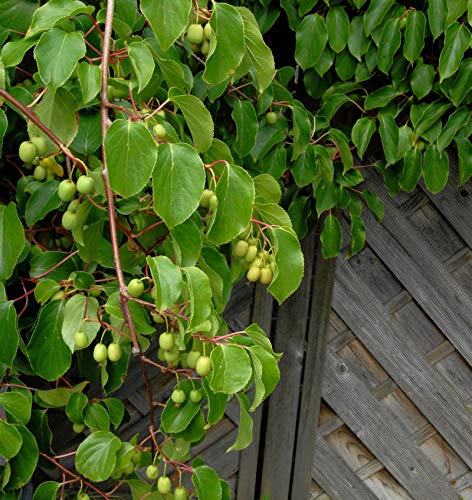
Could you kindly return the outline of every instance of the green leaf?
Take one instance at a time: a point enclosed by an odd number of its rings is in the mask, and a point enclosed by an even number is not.
[[[148,256],[146,260],[150,270],[154,283],[154,288],[156,292],[156,304],[157,310],[161,312],[174,305],[181,294],[182,279],[182,275],[179,267],[172,262],[167,256],[162,256],[152,257]]]
[[[20,424],[26,425],[29,421],[31,417],[32,401],[20,392],[5,392],[0,394],[0,406],[4,408],[4,410],[14,417]]]
[[[31,24],[26,34],[27,38],[39,33],[49,30],[62,21],[80,14],[91,14],[94,9],[92,6],[87,6],[79,0],[50,0],[34,12]]]
[[[124,417],[125,413],[125,407],[121,400],[114,398],[108,398],[104,400],[104,401],[108,411],[112,425],[116,428],[118,428],[122,421]]]
[[[101,71],[100,66],[90,64],[84,61],[79,64],[78,71],[78,75],[79,83],[81,88],[84,105],[89,102],[96,97],[100,90],[101,84]],[[79,122],[79,129],[80,127],[80,120]]]
[[[317,174],[317,164],[315,154],[315,149],[313,146],[309,146],[304,152],[300,154],[291,169],[291,172],[297,185],[301,187],[305,186],[311,183],[315,178]]]
[[[250,379],[252,374],[251,362],[246,350],[239,346],[230,344],[222,344],[215,347],[211,353],[211,357],[213,368],[210,381],[210,388],[215,392],[219,392],[227,394],[233,394],[241,390],[246,386]]]
[[[347,45],[350,31],[349,18],[345,11],[342,7],[333,7],[328,10],[328,13],[326,19],[326,23],[328,35],[328,43],[333,51],[339,54]]]
[[[103,406],[99,403],[89,403],[85,410],[84,422],[86,426],[92,429],[102,431],[108,431],[110,427],[110,419],[108,413]]]
[[[336,257],[339,253],[341,249],[342,236],[341,235],[341,226],[339,221],[333,214],[328,214],[325,219],[324,223],[324,227],[320,237],[322,244],[322,254],[325,259]]]
[[[435,73],[433,65],[423,64],[417,64],[414,69],[411,75],[410,82],[412,90],[414,94],[418,99],[422,99],[429,94],[433,87]]]
[[[69,419],[74,423],[80,424],[84,422],[83,421],[84,411],[88,404],[88,399],[86,395],[80,392],[76,392],[71,394],[65,408],[66,414]]]
[[[335,67],[336,73],[342,81],[350,80],[354,77],[358,65],[354,57],[352,57],[347,49],[346,49],[336,56]]]
[[[315,192],[316,210],[319,215],[328,210],[332,208],[336,205],[337,199],[336,187],[333,182],[328,182],[325,180],[321,180],[316,187]]]
[[[437,123],[443,114],[450,108],[450,104],[441,101],[437,101],[432,103],[425,107],[420,117],[414,125],[415,137],[420,137],[433,126]]]
[[[437,144],[438,150],[441,153],[447,148],[454,138],[459,131],[468,123],[471,118],[471,113],[467,107],[463,106],[450,115],[445,126],[441,132],[437,140]]]
[[[352,141],[356,147],[358,156],[362,159],[366,151],[372,137],[376,129],[375,121],[369,118],[365,117],[357,120],[352,129],[351,136]]]
[[[280,379],[280,371],[278,367],[278,361],[279,357],[273,353],[272,348],[268,351],[265,347],[258,345],[249,347],[249,353],[254,366],[258,365],[261,368],[258,371],[257,377],[259,377],[263,387],[262,393],[259,399],[254,401],[249,411],[254,411],[259,404],[271,394],[277,385]]]
[[[293,293],[300,286],[304,271],[304,260],[298,239],[293,231],[282,228],[274,228],[270,230],[271,240],[274,248],[276,268],[272,281],[268,288],[268,290],[276,299],[280,304]]]
[[[208,410],[207,419],[208,424],[207,424],[206,428],[208,428],[215,424],[223,418],[227,404],[228,398],[226,394],[213,392],[211,389],[207,377],[202,380],[203,386],[207,399]]]
[[[26,427],[19,425],[15,425],[16,430],[20,433],[22,440],[22,444],[19,452],[10,460],[11,474],[10,480],[8,484],[9,489],[15,489],[20,488],[29,482],[36,468],[39,456],[38,446],[35,438],[31,432]]]
[[[3,143],[4,137],[7,131],[8,125],[8,119],[6,114],[4,110],[0,108],[0,158],[2,157],[2,153]],[[0,63],[0,68],[1,66],[1,61]]]
[[[173,96],[169,99],[173,102],[180,108],[186,120],[186,123],[190,130],[194,142],[195,148],[199,153],[203,152],[209,149],[212,144],[214,131],[213,121],[210,113],[204,105],[201,100],[194,96],[190,95]]]
[[[32,226],[37,222],[43,219],[47,214],[61,206],[62,202],[57,193],[59,182],[55,180],[51,180],[42,184],[39,188],[35,190],[33,194],[29,199],[26,205],[25,214],[26,222],[28,226]]]
[[[377,195],[366,189],[362,191],[362,195],[368,207],[372,212],[377,222],[381,222],[383,218],[384,214],[384,208],[383,204]]]
[[[92,343],[100,329],[100,324],[97,319],[99,304],[96,298],[92,297],[86,297],[80,294],[76,294],[66,301],[64,311],[64,319],[61,332],[63,340],[73,354],[77,349],[74,340],[74,336],[76,332],[81,331],[85,333],[88,341],[88,346]]]
[[[256,77],[259,93],[262,93],[271,83],[275,73],[275,64],[272,52],[265,43],[262,36],[256,19],[254,15],[249,9],[242,7],[237,7],[243,21],[244,31],[244,40],[246,49],[246,53],[252,64],[252,71]]]
[[[229,268],[225,256],[212,247],[203,247],[199,261],[199,266],[207,275],[209,279],[216,311],[222,313],[231,295],[231,277]]]
[[[167,51],[186,29],[188,23],[192,5],[192,0],[161,0],[157,2],[153,0],[141,0],[141,11],[149,22],[163,50]]]
[[[214,85],[222,82],[232,75],[241,63],[245,53],[245,44],[243,20],[241,15],[235,7],[225,3],[213,3],[213,12],[210,20],[210,24],[213,30],[203,78],[207,82]]]
[[[98,431],[89,435],[78,447],[75,461],[75,465],[78,472],[87,478],[93,481],[103,481],[109,478],[115,466],[116,460],[116,454],[121,445],[120,439],[108,431]]]
[[[195,487],[198,497],[198,498],[208,500],[222,500],[222,489],[219,477],[213,469],[205,465],[200,465],[194,469],[192,476],[192,482]]]
[[[349,251],[346,258],[350,258],[358,253],[364,247],[366,235],[365,229],[365,225],[361,217],[351,214],[350,237]]]
[[[161,426],[164,432],[171,434],[182,432],[189,426],[191,422],[200,410],[200,404],[196,404],[190,400],[189,395],[193,387],[191,381],[187,380],[181,382],[178,387],[185,392],[187,397],[184,403],[180,405],[176,405],[170,397],[167,402],[161,417]]]
[[[411,192],[414,190],[421,176],[422,170],[422,156],[421,152],[418,148],[414,148],[408,152],[404,158],[402,175],[399,181],[399,185],[404,191]]]
[[[418,58],[425,44],[425,40],[426,18],[423,12],[417,10],[408,12],[407,23],[405,31],[405,42],[403,48],[403,56],[411,63],[415,62]]]
[[[431,193],[436,194],[442,190],[446,184],[449,176],[449,159],[446,153],[440,154],[436,145],[432,145],[426,152],[424,156],[423,175],[426,187]]]
[[[257,117],[254,107],[250,102],[242,100],[237,100],[234,105],[231,115],[236,125],[236,139],[233,145],[234,148],[241,157],[243,157],[249,154],[255,143],[258,127]]]
[[[472,145],[470,140],[464,137],[456,137],[454,140],[457,148],[459,160],[459,185],[462,185],[468,181],[472,175]]]
[[[316,71],[320,77],[324,76],[327,71],[332,67],[335,58],[335,54],[329,47],[325,47],[325,50],[323,51],[321,56],[317,62],[314,67]]]
[[[104,141],[110,184],[113,190],[125,198],[133,196],[145,187],[151,176],[157,157],[157,146],[146,126],[140,123],[122,119],[117,119],[107,130]]]
[[[38,7],[39,2],[36,0],[2,0],[2,8],[0,12],[0,25],[19,32],[24,33],[28,28],[34,12]]]
[[[445,36],[444,46],[441,52],[439,60],[439,73],[441,82],[445,79],[456,73],[463,59],[465,51],[470,47],[471,39],[471,34],[467,26],[460,24],[456,22],[449,27],[446,31]]]
[[[17,323],[17,314],[13,302],[1,301],[0,304],[0,323],[2,327],[0,330],[0,344],[2,347],[0,350],[0,363],[9,367],[11,367],[16,354],[19,342],[19,333]]]
[[[57,482],[51,481],[46,481],[41,484],[38,487],[35,491],[32,500],[57,500],[57,495],[62,484]]]
[[[292,228],[292,224],[290,218],[288,214],[279,204],[275,203],[260,203],[256,202],[254,206],[255,213],[256,213],[259,219],[268,224],[285,227]]]
[[[326,147],[319,145],[315,145],[314,148],[318,172],[322,177],[326,183],[330,184],[333,182],[334,174],[334,167],[332,159],[332,152]]]
[[[396,161],[397,155],[397,151],[399,139],[399,130],[397,126],[393,117],[389,114],[383,114],[379,116],[380,128],[379,129],[383,148],[386,160],[387,160],[387,166],[394,164]]]
[[[360,62],[362,61],[362,56],[366,55],[369,45],[369,40],[366,35],[364,29],[362,16],[357,16],[352,19],[350,29],[348,41],[348,47],[351,54]]]
[[[182,270],[185,276],[190,296],[190,306],[189,321],[187,327],[188,332],[198,331],[200,325],[209,317],[211,310],[211,305],[212,295],[211,288],[208,276],[201,270],[195,267],[187,267]]]
[[[136,328],[140,333],[148,335],[154,333],[155,329],[154,327],[148,323],[148,314],[142,305],[130,300],[129,305],[130,311]],[[105,307],[106,312],[122,321],[124,320],[120,303],[120,299],[119,292],[114,292],[109,297]]]
[[[451,100],[455,106],[459,106],[463,101],[469,92],[470,90],[470,80],[472,77],[472,59],[469,58],[464,60],[461,64],[458,74],[449,90]]]
[[[10,278],[12,274],[25,245],[25,237],[22,224],[18,216],[16,205],[12,202],[7,205],[0,205],[0,281],[5,281]]]
[[[215,189],[215,193],[218,199],[218,206],[209,227],[207,234],[208,239],[212,242],[219,245],[230,241],[246,228],[249,223],[252,213],[252,205],[254,201],[255,193],[253,181],[247,172],[240,167],[226,164]]]
[[[247,448],[251,444],[253,436],[253,421],[249,413],[249,400],[245,394],[237,394],[238,399],[240,407],[240,418],[238,428],[238,434],[236,440],[230,448],[228,448],[227,452],[235,450],[241,450]]]
[[[377,62],[379,69],[386,74],[388,74],[393,64],[394,57],[401,44],[401,40],[400,19],[389,19],[385,24],[380,41]]]
[[[141,42],[134,42],[129,44],[127,48],[131,64],[136,75],[138,83],[138,92],[141,92],[149,83],[153,75],[155,67],[154,59],[152,54],[145,43]],[[175,6],[173,10],[175,11]]]
[[[197,262],[201,249],[203,236],[202,235],[202,224],[198,212],[184,222],[171,229],[172,244],[176,258],[176,263],[182,267],[193,266]]]
[[[299,156],[301,154],[305,152],[310,141],[313,125],[307,112],[302,107],[291,106],[293,122],[293,146],[292,161],[295,161]]]
[[[43,390],[36,390],[34,397],[35,403],[43,407],[48,408],[57,408],[66,406],[68,402],[70,397],[75,393],[83,391],[88,383],[89,382],[85,381],[71,388],[61,387],[55,389]]]
[[[446,27],[447,14],[448,14],[447,8],[447,4],[446,0],[429,0],[427,10],[429,26],[434,40],[442,34]]]
[[[7,423],[0,419],[0,456],[8,460],[15,456],[19,451],[22,445],[22,437],[20,433],[15,426]]]
[[[199,204],[205,181],[205,171],[202,161],[194,149],[188,145],[183,144],[160,144],[157,162],[153,174],[154,208],[169,228],[173,228],[188,219],[197,208]]]
[[[78,60],[84,57],[86,52],[86,46],[81,33],[77,32],[67,33],[59,28],[53,28],[42,35],[34,51],[34,56],[37,62],[40,76],[44,84],[54,90],[63,85],[70,77],[73,72]],[[54,52],[54,57],[50,56]]]
[[[256,202],[263,203],[279,203],[282,195],[281,188],[279,184],[272,175],[264,173],[256,176],[253,179],[255,190],[255,198]]]
[[[101,126],[100,113],[98,112],[93,113],[81,112],[79,115],[79,128],[76,136],[71,146],[76,151],[79,153],[87,156],[93,154],[101,146]],[[79,68],[79,81],[80,79],[81,69],[82,65]]]
[[[22,61],[27,51],[31,49],[37,42],[39,38],[39,35],[33,37],[21,38],[17,40],[6,43],[3,47],[1,53],[2,58],[3,62],[5,68],[13,67],[19,65]]]
[[[343,164],[343,174],[353,167],[353,159],[351,151],[349,142],[345,134],[341,131],[335,128],[331,128],[328,134],[328,138],[332,141],[341,157],[341,160]]]
[[[47,380],[56,380],[66,372],[70,366],[71,362],[71,354],[69,349],[62,339],[61,331],[63,320],[63,306],[62,301],[56,300],[41,308],[38,319],[31,338],[27,347],[27,354],[34,372],[38,375]]]
[[[375,28],[381,24],[390,8],[395,4],[395,0],[372,0],[364,16],[364,26],[365,32],[368,36],[373,32]]]
[[[328,34],[324,19],[318,14],[311,14],[306,16],[298,27],[296,33],[296,41],[295,58],[300,67],[305,70],[315,65],[325,48],[328,38]]]
[[[377,108],[381,108],[386,106],[395,98],[401,93],[391,85],[387,85],[378,89],[371,93],[367,96],[364,102],[364,108],[367,110],[371,110]],[[362,119],[368,119],[367,117]]]
[[[33,410],[30,422],[29,427],[34,436],[37,441],[38,446],[40,450],[46,453],[52,453],[52,448],[51,448],[53,436],[48,424],[48,414],[46,410]]]

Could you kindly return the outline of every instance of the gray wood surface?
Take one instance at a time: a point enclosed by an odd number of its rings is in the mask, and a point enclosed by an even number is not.
[[[468,441],[463,436],[472,436],[472,415],[465,406],[456,390],[432,367],[418,351],[408,331],[388,314],[376,298],[352,269],[349,264],[339,259],[333,298],[333,305],[335,310],[383,367],[429,420],[469,466],[472,467],[472,450]]]

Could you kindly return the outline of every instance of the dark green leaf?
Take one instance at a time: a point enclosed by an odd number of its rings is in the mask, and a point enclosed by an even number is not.
[[[455,137],[455,143],[457,148],[459,160],[459,185],[461,185],[468,181],[472,175],[472,145],[470,140],[466,138],[462,137]]]
[[[328,214],[325,219],[324,223],[324,227],[320,237],[322,244],[322,254],[325,259],[336,257],[339,253],[341,249],[341,244],[342,240],[341,233],[341,226],[338,219],[332,214]]]
[[[367,35],[369,35],[373,32],[375,28],[381,24],[385,17],[387,13],[394,4],[396,0],[372,0],[364,16],[364,28]]]
[[[347,46],[350,30],[349,19],[345,11],[342,7],[333,7],[328,10],[328,13],[326,19],[326,24],[328,35],[328,42],[332,50],[337,53],[339,53]]]
[[[179,267],[172,262],[167,256],[162,255],[155,257],[148,257],[147,261],[154,283],[154,288],[156,292],[156,306],[158,311],[163,311],[175,304],[181,293],[182,279],[182,275]]]
[[[31,399],[26,397],[25,395],[20,392],[5,392],[0,394],[0,406],[4,408],[7,413],[14,417],[18,423],[25,425],[29,422],[31,415],[31,410],[32,404]]]
[[[22,440],[22,444],[19,452],[10,460],[11,474],[10,480],[8,484],[8,488],[15,489],[20,488],[29,482],[36,468],[39,456],[38,446],[35,438],[31,432],[25,427],[21,425],[15,425],[16,430],[20,433]]]
[[[472,59],[465,59],[461,64],[458,74],[452,85],[449,90],[451,100],[455,106],[459,106],[463,101],[469,92],[470,90],[470,81],[472,77]]]
[[[25,212],[26,222],[28,226],[32,226],[37,222],[43,219],[50,212],[57,209],[62,203],[57,193],[59,183],[55,180],[50,180],[41,185],[33,194],[29,199],[27,203]]]
[[[450,115],[447,122],[445,126],[441,132],[437,140],[437,144],[438,150],[441,153],[447,148],[454,138],[457,133],[466,125],[471,118],[471,112],[467,107],[463,106]]]
[[[256,113],[253,105],[247,101],[241,100],[237,100],[235,104],[231,115],[236,125],[236,139],[233,145],[234,149],[243,157],[249,154],[255,143],[258,126]]]
[[[190,381],[187,380],[180,383],[178,387],[186,393],[187,397],[184,403],[180,405],[176,405],[169,397],[161,417],[161,426],[164,432],[172,434],[179,433],[185,430],[190,424],[193,419],[200,411],[200,405],[195,403],[190,400],[189,395],[193,387]]]
[[[405,40],[403,48],[403,55],[411,64],[418,59],[425,43],[426,18],[423,12],[417,10],[408,12],[407,23],[405,31]]]
[[[401,44],[401,40],[400,19],[390,19],[385,23],[380,41],[377,62],[379,69],[386,74],[388,74],[393,64],[394,57]]]
[[[85,408],[85,413],[84,422],[86,426],[92,429],[102,431],[108,431],[110,427],[110,419],[108,413],[103,406],[99,403],[91,403]]]
[[[0,419],[0,456],[8,460],[15,456],[19,451],[22,445],[22,437],[20,433],[15,426],[7,423]]]
[[[397,156],[397,151],[399,139],[399,130],[396,124],[394,118],[389,114],[379,116],[380,128],[380,134],[385,157],[387,161],[387,166],[395,163]]]
[[[449,176],[449,159],[446,153],[440,153],[435,145],[432,145],[426,152],[424,156],[423,177],[427,188],[431,193],[435,194],[441,191],[446,184]]]
[[[311,14],[306,16],[298,27],[296,33],[296,42],[295,59],[302,69],[307,69],[314,66],[320,57],[325,47],[328,40],[328,34],[324,19],[318,14]]]
[[[17,324],[17,314],[13,302],[1,301],[0,304],[0,324],[3,326],[0,329],[0,344],[2,347],[0,350],[0,363],[6,366],[11,367],[16,354],[19,342],[19,334]]]
[[[456,23],[453,24],[446,30],[444,46],[439,59],[439,73],[441,82],[445,79],[456,73],[463,59],[465,51],[470,47],[471,39],[471,34],[467,26]]]
[[[85,61],[80,63],[78,70],[78,74],[79,82],[81,89],[82,93],[82,97],[84,104],[89,102],[96,97],[100,90],[101,82],[101,71],[100,66],[90,64]],[[80,131],[80,121],[79,123],[79,133]]]
[[[309,146],[297,159],[291,169],[291,172],[297,185],[301,187],[305,186],[311,183],[314,179],[317,173],[317,166],[315,156],[315,150],[313,146]]]
[[[57,482],[51,481],[46,481],[39,485],[34,494],[32,500],[57,500],[57,495],[62,484]]]
[[[138,83],[138,92],[141,92],[150,82],[154,72],[155,65],[152,53],[144,42],[134,42],[128,45],[128,52],[131,64],[136,75]],[[176,6],[176,2],[172,5]],[[175,6],[173,9],[175,13]]]
[[[219,477],[213,469],[205,465],[202,465],[195,468],[192,475],[192,482],[195,487],[198,497],[198,498],[208,500],[221,500],[222,496],[222,490]]]
[[[365,225],[361,217],[351,214],[350,237],[349,252],[348,250],[347,258],[350,258],[358,253],[364,247],[366,235],[365,230]]]
[[[414,69],[411,75],[410,82],[412,90],[414,94],[418,99],[422,99],[429,94],[433,87],[435,73],[433,65],[423,64],[417,64]]]
[[[211,310],[211,305],[212,295],[211,288],[208,276],[201,270],[195,267],[187,267],[182,270],[186,279],[190,297],[190,306],[189,321],[187,327],[188,332],[198,331],[200,325],[209,318]]]
[[[25,244],[25,238],[22,224],[18,216],[15,204],[11,202],[7,205],[0,205],[0,281],[5,281],[10,278],[13,272]]]
[[[364,102],[364,109],[368,110],[385,107],[396,97],[401,94],[398,90],[394,89],[392,85],[388,85],[378,89],[371,93],[367,96]],[[362,119],[367,119],[366,117]]]
[[[429,26],[434,39],[438,38],[443,32],[446,27],[447,11],[447,4],[446,0],[429,0],[428,4],[428,10],[427,10]]]
[[[293,127],[293,148],[292,161],[295,161],[299,156],[301,154],[305,152],[310,141],[313,126],[312,121],[305,110],[302,107],[292,107]]]
[[[357,16],[352,19],[349,36],[348,43],[348,47],[351,54],[360,62],[362,61],[362,56],[366,55],[369,45],[369,40],[366,35],[364,29],[363,20],[363,16]]]
[[[251,443],[253,435],[252,431],[253,429],[253,421],[249,413],[249,400],[245,394],[237,394],[238,399],[240,407],[240,418],[238,428],[238,434],[235,443],[226,451],[241,450],[247,448]]]
[[[384,214],[384,208],[383,204],[377,195],[366,189],[362,191],[362,195],[368,207],[373,214],[377,222],[381,222],[383,218]]]
[[[399,181],[400,187],[405,191],[410,192],[414,190],[421,176],[422,170],[422,156],[421,152],[418,148],[414,148],[408,152],[404,158],[402,175]]]
[[[365,117],[361,118],[355,123],[351,133],[352,134],[351,138],[357,149],[357,153],[362,160],[372,137],[376,129],[375,121],[369,118]]]

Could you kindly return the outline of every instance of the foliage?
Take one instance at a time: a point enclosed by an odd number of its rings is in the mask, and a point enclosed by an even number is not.
[[[0,18],[0,179],[4,188],[0,205],[0,412],[0,457],[0,493],[13,496],[31,479],[37,466],[53,466],[64,474],[68,484],[50,481],[38,487],[35,499],[55,498],[62,492],[108,496],[96,483],[109,480],[116,495],[130,490],[134,498],[161,498],[171,490],[182,499],[188,495],[181,483],[201,498],[229,498],[229,486],[198,457],[190,463],[191,450],[222,417],[229,399],[234,396],[240,407],[240,432],[228,451],[244,449],[252,440],[252,413],[274,389],[279,379],[278,358],[264,332],[255,324],[240,332],[230,332],[222,316],[234,283],[243,277],[262,283],[280,304],[298,288],[304,271],[299,241],[322,219],[321,239],[325,258],[335,257],[341,249],[342,225],[336,214],[343,209],[351,224],[348,257],[362,250],[365,240],[362,204],[380,221],[384,208],[375,193],[361,187],[366,167],[379,172],[391,193],[413,190],[421,178],[432,193],[439,192],[448,180],[450,152],[458,155],[460,185],[471,177],[471,115],[470,2],[443,0],[400,2],[392,0],[271,0],[212,2],[201,0],[110,0],[106,4],[83,0],[3,0]],[[129,417],[123,403],[112,394],[127,381],[128,365],[134,355],[141,366],[150,408],[149,434],[122,441],[119,430]],[[79,437],[72,470],[67,468],[52,449],[51,417],[64,420]],[[146,373],[152,366],[175,379],[175,387],[158,417],[158,397]],[[262,35],[271,40],[279,69]]]

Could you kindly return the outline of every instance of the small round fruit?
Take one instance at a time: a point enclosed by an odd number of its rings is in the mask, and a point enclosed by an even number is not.
[[[119,480],[121,478],[123,474],[122,470],[118,469],[114,469],[111,475],[111,478],[115,480]]]
[[[211,197],[214,195],[214,191],[209,189],[205,189],[202,194],[201,197],[200,202],[200,206],[203,208],[208,208]]]
[[[249,245],[245,258],[245,261],[249,263],[253,261],[254,261],[257,256],[258,252],[258,247],[255,245]]]
[[[159,117],[165,118],[166,116],[165,111],[166,110],[163,109],[159,110],[156,114],[156,116],[161,116]]]
[[[251,282],[255,282],[259,280],[261,276],[261,270],[259,267],[255,267],[255,266],[249,269],[246,275],[247,279]]]
[[[212,195],[210,198],[209,203],[209,211],[213,212],[217,209],[218,203],[218,199],[216,195]]]
[[[128,294],[132,297],[137,298],[141,296],[143,294],[144,290],[144,286],[143,282],[139,279],[134,279],[129,282],[129,283],[127,287]]]
[[[58,187],[58,195],[61,200],[65,202],[69,202],[73,200],[76,194],[77,190],[75,183],[71,179],[66,179],[61,181]]]
[[[59,290],[52,296],[50,300],[53,301],[58,300],[62,300],[65,296],[65,292],[63,290]]]
[[[74,343],[77,349],[82,349],[88,346],[88,339],[86,334],[82,331],[77,331],[74,335]]]
[[[163,362],[166,361],[165,354],[165,350],[161,348],[159,348],[158,351],[157,356],[159,360]]]
[[[188,27],[187,34],[187,40],[192,44],[198,44],[198,45],[202,43],[204,39],[204,29],[201,25],[197,24],[192,24]]]
[[[19,156],[22,161],[26,163],[30,163],[31,162],[35,159],[38,154],[37,148],[36,147],[32,142],[28,141],[25,141],[20,144],[19,149]]]
[[[52,172],[48,171],[47,174],[46,180],[49,181],[49,180],[53,180],[55,179],[55,175],[54,172]]]
[[[74,213],[76,213],[80,205],[80,201],[77,199],[73,199],[69,204],[67,208],[67,211]]]
[[[261,271],[259,280],[261,284],[268,285],[272,282],[273,275],[272,271],[270,267],[264,267]]]
[[[158,478],[159,472],[158,467],[155,465],[149,465],[146,470],[146,474],[147,478],[154,481],[155,480]]]
[[[60,246],[64,249],[69,249],[73,246],[73,242],[68,238],[66,236],[62,236],[60,239]]]
[[[195,351],[191,350],[187,355],[187,364],[189,368],[195,369],[197,364],[198,359],[201,357],[201,353],[199,351]]]
[[[196,389],[192,389],[190,393],[190,400],[195,403],[199,403],[202,399],[202,394],[200,390]]]
[[[210,49],[210,45],[209,41],[205,40],[204,40],[201,45],[200,47],[200,51],[202,55],[208,55]]]
[[[102,294],[103,290],[101,286],[97,285],[91,285],[88,292],[90,296],[97,298]]]
[[[406,28],[407,24],[407,19],[408,18],[404,17],[402,19],[401,17],[400,24],[400,30],[402,30]]]
[[[211,371],[212,366],[212,362],[210,358],[207,356],[201,356],[198,360],[196,366],[196,371],[198,375],[202,377],[208,375]]]
[[[209,41],[211,38],[212,31],[213,31],[211,26],[210,23],[206,23],[204,27],[204,34],[205,38]]]
[[[167,131],[163,125],[161,124],[156,124],[153,128],[153,132],[155,136],[159,139],[164,139],[167,135]]]
[[[63,213],[61,221],[63,226],[66,230],[71,230],[75,227],[77,218],[76,214],[68,211],[67,211]]]
[[[272,125],[276,123],[277,119],[277,114],[274,112],[268,112],[266,115],[266,120],[268,124]]]
[[[32,80],[27,78],[28,79],[26,79],[22,82],[25,88],[30,88],[34,85],[33,84]]]
[[[85,427],[85,425],[84,424],[74,423],[72,428],[75,433],[82,433],[84,431]]]
[[[171,395],[171,397],[172,401],[176,404],[182,404],[184,403],[186,399],[186,395],[184,391],[179,389],[174,389],[174,390]]]
[[[264,265],[265,264],[264,259],[260,257],[257,257],[250,263],[250,267],[257,267],[261,269]]]
[[[77,500],[90,500],[90,496],[87,493],[83,492],[79,492],[77,496]]]
[[[120,344],[116,343],[110,343],[108,347],[107,352],[107,356],[110,361],[115,362],[119,361],[121,359],[122,355],[122,350]]]
[[[174,347],[175,343],[175,338],[173,334],[168,332],[163,332],[159,337],[159,346],[165,350],[169,351]]]
[[[158,480],[157,485],[158,492],[164,495],[166,495],[170,493],[172,488],[172,484],[171,479],[165,476],[161,476]]]
[[[174,500],[187,500],[188,496],[188,493],[186,488],[182,486],[178,486],[180,487],[176,487],[174,491]]]
[[[125,475],[129,475],[133,473],[135,469],[135,466],[133,462],[130,462],[126,467],[122,469],[123,474]]]
[[[249,246],[247,242],[243,240],[239,240],[233,249],[233,255],[241,258],[246,256],[249,248]]]
[[[108,351],[106,345],[100,343],[94,346],[93,356],[94,360],[98,363],[102,363],[107,359],[108,355]]]
[[[78,178],[76,186],[78,192],[84,194],[89,194],[93,192],[95,180],[92,177],[85,175],[83,175]]]
[[[178,360],[179,358],[180,353],[179,349],[177,345],[174,345],[172,349],[168,350],[164,350],[164,355],[165,359],[168,363],[172,363]]]
[[[164,324],[165,322],[165,318],[163,316],[159,315],[155,314],[157,315],[153,315],[153,319],[156,324]]]
[[[421,140],[417,142],[416,148],[420,151],[424,150],[426,146],[426,143],[423,141]]]
[[[40,136],[36,137],[31,137],[31,138],[30,142],[36,146],[37,150],[37,156],[42,156],[46,154],[47,148],[46,138],[43,136]]]
[[[131,456],[131,459],[133,463],[137,465],[141,463],[142,457],[142,452],[139,450],[134,450]]]
[[[39,165],[35,167],[33,174],[34,179],[41,181],[45,179],[47,175],[47,170],[43,167]]]

